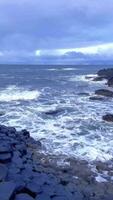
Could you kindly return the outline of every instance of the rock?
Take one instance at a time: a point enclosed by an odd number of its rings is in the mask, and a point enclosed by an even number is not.
[[[17,194],[15,200],[34,200],[34,198],[33,198],[29,195],[25,193],[20,193],[22,194]]]
[[[102,119],[109,122],[113,122],[113,114],[106,114],[106,115],[102,117]]]
[[[109,79],[107,83],[109,87],[113,87],[113,77]]]
[[[6,163],[11,162],[11,157],[12,159],[11,153],[2,153],[4,154],[0,154],[0,163]]]
[[[38,195],[37,196],[35,199],[36,200],[51,200],[50,196],[46,194],[43,193]],[[54,198],[52,199],[54,200]]]
[[[45,112],[46,115],[54,115],[54,116],[62,112],[62,109],[57,109],[53,110],[50,110]]]
[[[16,153],[15,151],[12,159],[12,161],[18,168],[22,169],[23,167],[23,161],[21,157],[19,156],[19,152],[17,151]]]
[[[0,183],[0,200],[10,200],[13,195],[15,191],[16,187],[15,183],[11,181],[7,182],[4,182]]]
[[[97,91],[96,89],[95,94],[98,95],[109,97],[113,97],[113,92],[109,90],[105,89],[100,89],[98,90]]]
[[[99,76],[96,77],[92,80],[95,81],[101,81],[105,79],[105,77]]]
[[[10,146],[9,144],[8,146],[7,142],[5,146],[2,142],[2,144],[0,144],[0,154],[3,153],[1,154],[6,153],[11,153],[12,151],[11,147]]]
[[[98,76],[106,78],[107,79],[111,79],[109,78],[113,77],[113,68],[108,68],[110,69],[105,69],[99,70],[97,74],[98,74]]]
[[[0,181],[6,180],[5,179],[7,175],[8,170],[6,166],[2,164],[0,164]]]
[[[91,100],[95,100],[99,101],[104,100],[104,98],[97,96],[93,96],[88,98]]]
[[[24,137],[29,138],[30,137],[30,133],[26,130],[25,129],[21,131],[21,133]]]

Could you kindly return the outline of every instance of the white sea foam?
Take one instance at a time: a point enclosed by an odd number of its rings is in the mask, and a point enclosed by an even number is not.
[[[32,136],[37,139],[41,140],[46,151],[52,154],[60,154],[77,157],[82,159],[91,160],[89,161],[98,160],[105,161],[113,158],[113,153],[112,149],[113,145],[113,125],[102,121],[102,116],[107,112],[111,112],[113,109],[113,99],[109,100],[100,102],[93,102],[89,100],[89,97],[85,97],[71,93],[71,91],[62,94],[56,97],[52,96],[46,103],[39,101],[30,101],[30,104],[17,104],[17,100],[27,100],[38,99],[40,92],[36,90],[31,91],[27,89],[20,88],[15,86],[11,86],[3,90],[0,91],[0,101],[7,101],[7,104],[0,105],[0,109],[6,112],[5,116],[1,116],[1,123],[5,124],[9,126],[13,126],[19,129],[23,129],[24,128],[30,131]],[[53,111],[58,108],[64,110],[64,112],[61,112],[56,116],[51,115],[47,116],[44,113],[48,111]],[[51,92],[51,88],[47,87],[40,91],[45,95],[45,101]],[[14,100],[13,105],[10,105],[10,101]],[[68,112],[71,107],[72,112]],[[87,85],[84,90],[88,89]],[[86,85],[83,82],[82,85]],[[88,86],[90,85],[88,81]]]
[[[14,86],[10,86],[5,89],[0,91],[0,101],[5,102],[13,101],[24,100],[32,100],[36,99],[40,96],[40,92],[36,90],[28,90]]]
[[[81,75],[73,76],[68,79],[68,81],[75,82],[79,81],[86,82],[92,84],[105,84],[107,81],[105,79],[100,81],[94,81],[92,80],[98,76],[95,74],[89,74],[87,75]]]

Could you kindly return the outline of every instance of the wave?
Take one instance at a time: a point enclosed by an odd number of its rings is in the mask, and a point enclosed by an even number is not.
[[[15,86],[16,85],[12,85],[10,86],[5,89],[0,91],[0,102],[7,102],[14,101],[27,100],[25,101],[30,100],[35,100],[40,96],[40,92],[36,90],[29,90]]]

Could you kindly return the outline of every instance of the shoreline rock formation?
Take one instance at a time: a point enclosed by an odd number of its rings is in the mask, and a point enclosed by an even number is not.
[[[68,158],[67,161],[71,165],[57,166],[58,157],[54,155],[55,156],[44,155],[41,151],[42,146],[40,142],[33,139],[30,135],[28,131],[24,130],[18,132],[15,128],[0,125],[0,200],[107,200],[113,197],[113,186],[110,180],[103,183],[99,183],[96,179],[98,172],[92,172],[89,165],[87,161],[78,160],[74,158]],[[94,166],[100,166],[97,168],[102,174],[101,170],[105,168],[109,171],[110,169],[109,164],[101,163],[101,166],[98,161]],[[63,156],[61,159],[65,158]]]

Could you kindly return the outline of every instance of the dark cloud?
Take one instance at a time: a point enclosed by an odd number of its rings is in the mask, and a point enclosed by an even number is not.
[[[36,49],[44,49],[67,48],[73,48],[97,44],[101,44],[109,42],[113,42],[113,4],[113,0],[93,0],[95,1],[87,0],[69,0],[71,1],[63,0],[59,0],[55,1],[51,0],[31,0],[1,0],[0,3],[0,51],[6,53],[3,55],[9,58],[9,55],[16,58],[18,60],[25,56],[25,59],[27,59],[27,54],[29,57],[30,52],[35,52]],[[26,55],[21,55],[22,52],[27,52]],[[9,54],[5,52],[9,51]],[[12,52],[18,52],[14,54]]]

